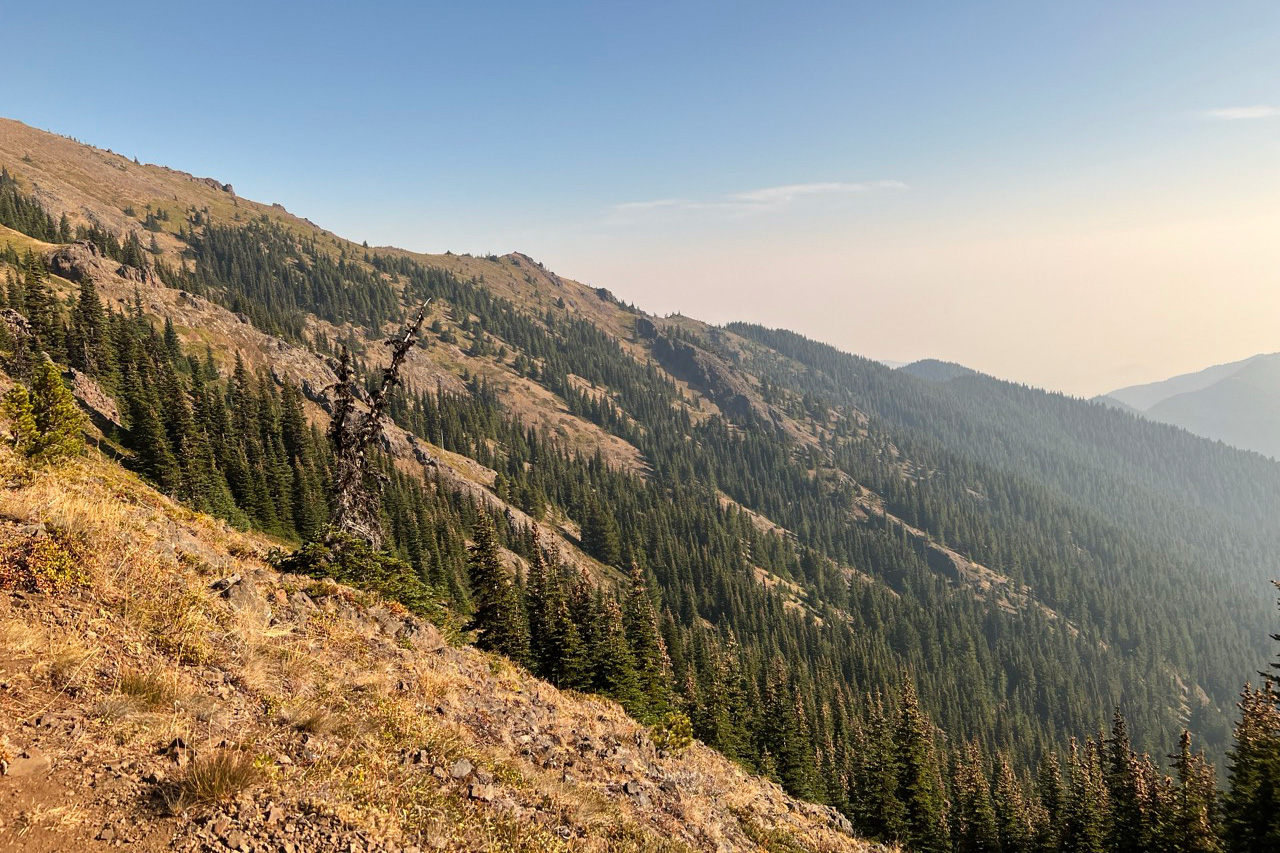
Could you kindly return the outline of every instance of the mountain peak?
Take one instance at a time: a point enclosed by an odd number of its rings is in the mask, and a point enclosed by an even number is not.
[[[923,359],[901,366],[898,370],[932,382],[948,382],[957,378],[980,375],[977,371],[957,363],[934,359]]]

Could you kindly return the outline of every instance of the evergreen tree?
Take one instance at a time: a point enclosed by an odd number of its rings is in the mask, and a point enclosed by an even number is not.
[[[789,793],[800,798],[816,799],[818,793],[811,725],[798,688],[791,678],[785,661],[778,655],[770,662],[764,692],[763,711],[760,728],[760,752],[771,756],[775,777]]]
[[[1241,695],[1239,721],[1236,726],[1234,747],[1229,756],[1229,784],[1223,807],[1224,836],[1230,853],[1280,853],[1280,697],[1268,683],[1259,688],[1246,686]]]
[[[625,632],[634,657],[643,709],[639,719],[644,722],[653,722],[661,718],[670,710],[671,664],[644,573],[637,565],[633,564],[630,573],[630,583],[624,611]]]
[[[997,814],[993,805],[990,789],[977,743],[970,742],[963,751],[954,757],[952,773],[952,799],[949,819],[952,835],[952,847],[956,853],[998,853],[1002,850]]]
[[[107,374],[111,366],[107,363],[105,337],[105,313],[92,278],[87,275],[81,283],[80,288],[72,313],[71,337],[73,342],[68,348],[70,361],[73,366],[91,375],[102,376]]]
[[[21,456],[30,458],[39,446],[39,434],[34,415],[34,411],[28,389],[19,382],[4,395],[4,414],[9,423],[11,441],[16,452]]]
[[[171,317],[166,316],[164,324],[163,339],[164,345],[169,355],[170,362],[176,362],[182,359],[182,351],[181,344]]]
[[[502,563],[495,529],[486,512],[481,511],[472,532],[473,538],[467,561],[474,612],[467,629],[477,632],[476,646],[502,654],[523,665],[529,662],[529,633],[523,604],[519,601],[515,584]]]
[[[135,455],[133,463],[137,470],[155,483],[164,491],[175,493],[181,484],[181,471],[153,397],[141,379],[135,362],[134,369],[128,372],[123,393],[129,425],[129,443]]]
[[[546,553],[535,529],[533,533],[526,597],[533,660],[536,673],[561,688],[587,690],[591,688],[591,662],[570,608],[562,567]]]
[[[596,691],[616,700],[633,716],[638,716],[643,706],[634,657],[628,642],[623,624],[622,611],[616,600],[610,597],[604,600],[598,611],[600,615],[598,640],[594,650],[593,686]]]
[[[1106,742],[1106,761],[1103,769],[1109,807],[1108,849],[1146,853],[1150,845],[1150,817],[1146,811],[1139,764],[1133,752],[1124,718],[1118,708],[1114,711],[1112,735]]]
[[[900,774],[895,755],[893,739],[893,722],[878,695],[872,701],[855,757],[854,785],[850,795],[853,811],[852,820],[862,833],[872,838],[891,843],[904,839],[908,831],[908,814],[898,795],[898,782]]]
[[[593,498],[587,502],[581,527],[583,548],[592,556],[608,565],[616,565],[621,557],[621,544],[620,531],[617,521],[604,505],[598,500]]]
[[[993,805],[1001,850],[1005,853],[1032,853],[1035,849],[1035,831],[1037,822],[1033,812],[1033,807],[1024,794],[1008,758],[1002,753],[998,753],[995,782],[993,793]]]
[[[525,591],[526,618],[530,633],[531,670],[537,675],[555,683],[551,677],[557,658],[557,652],[551,615],[559,589],[558,578],[552,576],[536,527],[531,533],[533,545],[529,560]]]
[[[26,308],[26,314],[38,343],[38,347],[44,350],[54,359],[63,359],[65,355],[65,347],[58,301],[47,283],[47,275],[42,261],[34,257],[28,261],[28,268],[24,285]]]
[[[6,394],[4,401],[5,412],[10,421],[15,450],[36,464],[51,464],[84,451],[83,433],[85,419],[54,364],[46,360],[35,366],[30,391],[19,383]]]
[[[1037,798],[1044,812],[1044,821],[1038,828],[1035,847],[1039,853],[1050,853],[1063,849],[1064,825],[1068,808],[1067,794],[1061,771],[1061,763],[1056,753],[1051,753],[1042,760],[1038,769],[1036,784],[1036,792]]]
[[[7,277],[7,290],[6,297],[7,307],[17,311],[25,315],[27,310],[26,306],[25,291],[18,276],[17,276],[11,268]]]
[[[1222,853],[1223,845],[1218,833],[1218,794],[1214,770],[1205,760],[1203,754],[1191,752],[1191,732],[1184,730],[1180,738],[1178,754],[1171,756],[1177,782],[1173,800],[1171,824],[1169,828],[1166,848],[1179,853]]]
[[[760,751],[751,741],[759,728],[760,708],[751,690],[754,685],[743,665],[741,650],[732,631],[728,631],[722,645],[709,638],[708,632],[699,631],[693,636],[692,660],[684,681],[684,694],[696,737],[731,758],[748,765],[754,762]]]
[[[1087,741],[1082,750],[1073,738],[1068,757],[1069,776],[1065,802],[1062,812],[1061,839],[1061,853],[1108,853],[1107,840],[1107,790],[1097,748],[1093,741]]]
[[[939,776],[940,766],[934,744],[933,726],[920,706],[915,686],[910,677],[904,674],[902,690],[893,730],[894,759],[898,773],[897,797],[906,811],[906,831],[902,840],[909,849],[918,853],[943,853],[949,845],[943,790]]]

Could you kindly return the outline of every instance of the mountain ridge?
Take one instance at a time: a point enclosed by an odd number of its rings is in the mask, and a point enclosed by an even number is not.
[[[428,334],[405,365],[404,388],[383,441],[391,547],[437,594],[466,613],[465,551],[478,516],[490,515],[502,531],[504,564],[527,582],[541,539],[607,596],[626,589],[628,562],[651,581],[677,700],[700,738],[800,796],[837,805],[865,831],[889,838],[864,805],[867,735],[908,672],[949,738],[1013,756],[1024,772],[1124,706],[1145,751],[1162,750],[1185,724],[1217,751],[1225,742],[1236,689],[1262,656],[1276,541],[1265,520],[1280,507],[1280,466],[1090,404],[968,372],[934,383],[777,329],[648,315],[601,290],[563,279],[521,253],[481,258],[371,249],[336,237],[279,208],[233,197],[223,186],[138,163],[0,123],[0,161],[50,212],[57,242],[0,232],[6,275],[31,275],[28,256],[55,267],[49,286],[69,305],[86,279],[99,283],[133,369],[197,402],[196,378],[269,418],[297,388],[300,412],[318,428],[332,411],[333,359],[342,345],[354,353],[362,377],[376,377],[380,342],[424,296],[433,298]],[[256,469],[296,506],[280,514],[248,482],[227,512],[296,546],[317,469],[303,457],[324,451],[318,442]],[[138,468],[149,449],[132,426],[160,401],[106,371],[99,378],[130,414],[101,438]],[[251,452],[265,457],[275,440],[270,423]],[[216,480],[239,464],[231,453],[210,470]],[[1174,618],[1188,600],[1196,603],[1193,625]],[[99,230],[118,223],[115,251]]]
[[[1270,353],[1211,367],[1158,382],[1119,389],[1101,398],[1104,403],[1118,402],[1149,419],[1181,427],[1195,434],[1274,458],[1280,458],[1280,439],[1275,438],[1280,430],[1280,353]]]

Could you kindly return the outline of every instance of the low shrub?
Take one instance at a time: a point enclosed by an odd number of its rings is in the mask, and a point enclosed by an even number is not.
[[[83,544],[71,537],[56,532],[36,534],[12,541],[0,549],[0,588],[30,592],[55,593],[88,583],[88,575],[83,566],[85,551]]]
[[[432,622],[447,632],[453,625],[454,619],[443,602],[443,596],[407,562],[387,552],[374,550],[366,543],[356,538],[330,534],[322,540],[308,542],[291,554],[276,550],[267,555],[267,561],[279,571],[330,579],[363,590],[374,592],[386,599],[400,603],[409,611]]]
[[[651,728],[651,736],[656,749],[672,755],[677,755],[690,746],[693,740],[693,730],[690,718],[684,712],[670,712]]]

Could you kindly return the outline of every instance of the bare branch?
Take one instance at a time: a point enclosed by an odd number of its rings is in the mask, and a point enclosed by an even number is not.
[[[368,468],[368,449],[381,433],[391,392],[399,382],[399,371],[419,338],[431,300],[429,298],[400,334],[385,342],[392,347],[392,360],[384,370],[382,384],[370,400],[366,413],[357,412],[355,379],[349,351],[343,346],[338,369],[338,380],[334,387],[336,401],[327,435],[335,453],[334,492],[335,501],[331,532],[361,538],[375,548],[380,547],[382,539],[378,495],[367,488]]]

